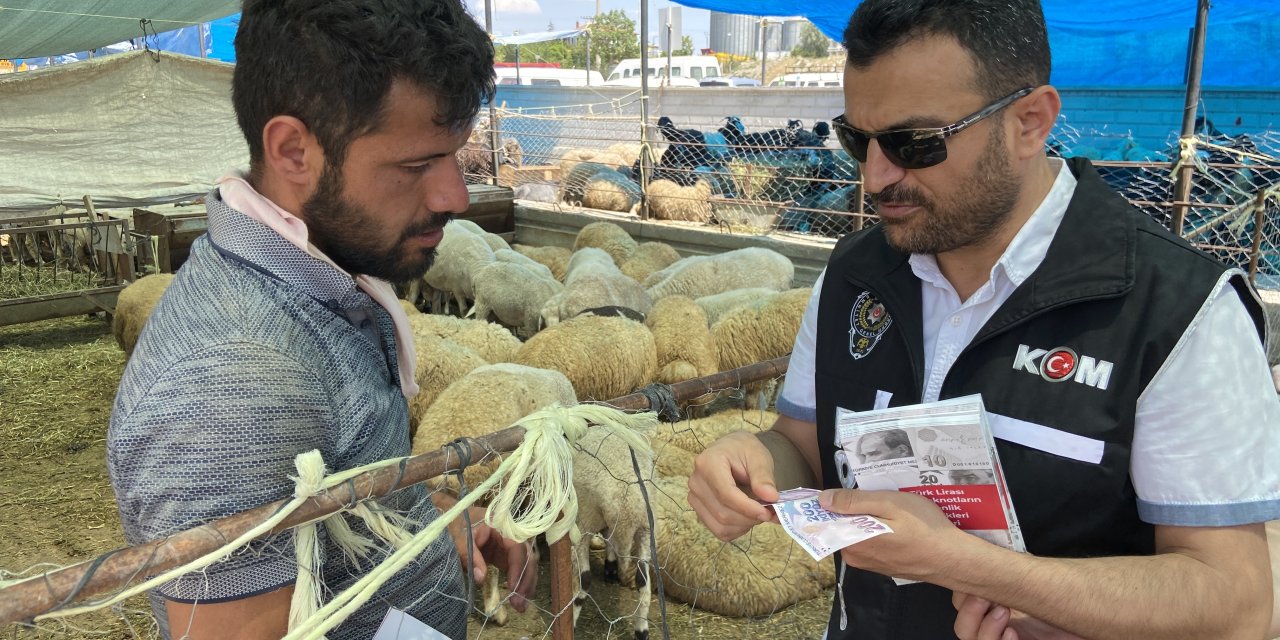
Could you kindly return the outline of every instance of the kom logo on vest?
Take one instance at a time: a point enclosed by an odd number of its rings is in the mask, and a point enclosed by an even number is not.
[[[1075,350],[1064,346],[1048,350],[1030,347],[1020,343],[1013,364],[1013,369],[1035,374],[1050,382],[1059,382],[1070,380],[1102,390],[1107,389],[1114,365],[1111,361],[1099,360],[1089,356],[1079,356]]]

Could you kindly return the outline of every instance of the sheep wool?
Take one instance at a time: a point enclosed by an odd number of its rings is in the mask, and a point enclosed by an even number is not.
[[[565,281],[565,289],[548,299],[541,312],[543,326],[547,327],[576,316],[587,310],[608,307],[620,307],[632,310],[643,316],[649,312],[652,302],[643,286],[622,274],[609,255],[602,249],[587,247],[576,251],[569,261]]]
[[[583,227],[576,236],[573,248],[574,253],[583,248],[591,247],[602,249],[612,257],[615,264],[623,264],[637,248],[637,243],[622,227],[614,223],[601,221],[588,224]]]
[[[606,400],[625,395],[652,382],[657,369],[656,347],[652,333],[639,322],[614,316],[583,315],[544,329],[519,348],[514,362],[528,366],[558,370],[568,377],[579,400]]]
[[[538,275],[547,279],[558,280],[549,267],[513,249],[500,249],[495,251],[495,261],[516,264],[522,266]]]
[[[657,241],[649,241],[638,244],[635,250],[619,267],[623,274],[639,282],[643,282],[649,275],[670,265],[680,259],[679,253],[668,244]]]
[[[706,180],[698,180],[694,185],[685,187],[669,180],[659,179],[651,182],[648,189],[649,209],[654,219],[693,222],[706,222],[711,219],[712,211],[710,199],[712,192],[711,186]]]
[[[443,391],[460,378],[479,367],[489,364],[473,350],[454,341],[431,333],[421,333],[414,336],[416,351],[416,381],[420,388],[419,393],[409,400],[410,438],[416,434],[421,417]]]
[[[632,143],[620,142],[609,146],[605,151],[605,153],[615,156],[622,161],[622,166],[630,167],[639,159],[642,148],[641,143]]]
[[[766,248],[750,247],[715,255],[686,257],[649,276],[644,283],[651,297],[656,300],[671,295],[685,295],[695,299],[740,288],[755,287],[783,290],[789,287],[794,275],[794,267],[789,259],[777,252]]]
[[[744,306],[758,306],[779,292],[772,289],[754,287],[748,288],[736,289],[722,293],[697,298],[695,302],[703,309],[706,314],[709,325],[714,325],[717,321],[731,310]]]
[[[573,252],[568,248],[550,246],[544,247],[536,247],[515,244],[512,249],[548,267],[555,279],[563,282],[567,273],[569,261]]]
[[[496,234],[490,233],[482,228],[477,222],[463,218],[456,218],[450,222],[450,225],[456,225],[467,230],[476,235],[481,237],[494,252],[505,249],[510,249],[510,245],[500,236]]]
[[[789,354],[796,339],[812,288],[799,288],[777,294],[758,307],[740,307],[730,312],[713,325],[711,331],[717,347],[719,364],[722,371],[780,357]]]
[[[731,543],[722,542],[700,523],[688,503],[687,477],[656,477],[649,492],[654,507],[655,533],[666,594],[716,614],[732,617],[752,617],[768,615],[791,605],[817,597],[835,583],[835,568],[831,561],[816,562],[778,526],[760,525]]]
[[[655,459],[655,468],[660,476],[686,476],[692,475],[695,457],[712,443],[730,432],[742,430],[758,432],[768,428],[777,420],[777,414],[766,411],[735,409],[721,412],[699,419],[685,420],[675,423],[660,423],[651,438]]]
[[[456,221],[445,226],[444,235],[436,249],[437,254],[434,263],[421,279],[436,291],[451,295],[461,310],[466,308],[466,302],[474,298],[471,281],[473,274],[485,265],[494,262],[494,253],[484,238],[471,232],[465,226],[457,225]],[[439,311],[438,307],[433,304],[432,311]]]
[[[405,299],[399,299],[398,301],[407,315],[416,315],[421,313],[419,309],[410,301]]]
[[[512,362],[520,346],[520,341],[506,328],[493,323],[434,314],[420,314],[409,317],[410,326],[416,342],[420,341],[424,335],[432,335],[442,338],[447,338],[470,349],[488,363]]]
[[[544,275],[520,264],[504,262],[495,262],[481,268],[472,279],[475,296],[474,314],[479,321],[487,321],[491,311],[505,326],[514,327],[519,335],[532,336],[539,328],[541,310],[548,300],[563,289],[564,285],[552,278],[549,270],[535,262],[533,266],[544,271]]]
[[[592,179],[585,185],[581,203],[583,207],[602,210],[628,213],[639,201],[637,194],[614,181],[599,179]]]
[[[655,303],[645,322],[652,332],[656,346],[658,371],[655,380],[666,385],[719,372],[716,350],[704,311],[691,299],[684,296],[670,296]]]
[[[475,438],[504,429],[533,412],[556,403],[566,406],[574,405],[573,388],[563,374],[555,371],[507,363],[480,366],[449,385],[423,413],[412,441],[412,454],[417,455],[436,450],[461,437]],[[502,455],[475,451],[475,458],[464,474],[468,487],[475,487],[489,476],[501,461]],[[435,478],[434,486],[453,489],[456,478],[452,474]]]
[[[119,293],[115,312],[112,316],[112,331],[117,343],[126,355],[126,359],[130,357],[145,325],[154,308],[174,278],[174,274],[153,274],[141,278],[128,285]]]

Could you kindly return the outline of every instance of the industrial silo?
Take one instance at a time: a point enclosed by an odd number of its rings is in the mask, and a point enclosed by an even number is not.
[[[799,45],[805,26],[808,22],[806,19],[798,17],[785,18],[782,23],[781,50],[789,52]]]
[[[724,13],[713,11],[710,14],[710,46],[714,51],[749,57],[756,57],[759,46],[759,18],[754,16]]]

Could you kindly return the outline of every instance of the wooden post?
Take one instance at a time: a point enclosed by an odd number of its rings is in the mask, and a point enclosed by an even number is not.
[[[1198,0],[1198,9],[1189,56],[1188,76],[1181,135],[1182,140],[1194,136],[1195,130],[1194,124],[1200,98],[1202,71],[1206,28],[1210,4],[1210,0]],[[1181,164],[1176,179],[1172,217],[1170,223],[1170,230],[1181,238],[1183,234],[1183,223],[1190,204],[1189,200],[1195,164],[1184,160]]]
[[[1249,271],[1250,281],[1256,284],[1256,278],[1260,257],[1260,251],[1264,228],[1266,222],[1265,211],[1267,200],[1267,193],[1265,189],[1260,189],[1255,200],[1255,217],[1254,221],[1255,227],[1250,256]]]
[[[570,535],[566,534],[562,538],[551,544],[550,552],[552,612],[554,616],[552,627],[552,640],[572,640],[574,636],[573,602],[576,596],[574,585],[575,585],[573,554]],[[588,544],[588,540],[584,538],[581,543]]]

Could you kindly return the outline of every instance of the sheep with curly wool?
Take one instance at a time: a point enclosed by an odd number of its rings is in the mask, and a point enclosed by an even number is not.
[[[719,372],[716,348],[703,311],[692,299],[684,296],[670,296],[655,302],[644,323],[652,332],[656,346],[658,371],[655,380],[666,385]]]
[[[432,333],[416,332],[414,336],[416,355],[415,379],[419,387],[419,393],[409,399],[410,433],[411,438],[416,434],[421,417],[445,389],[468,373],[489,363],[472,349],[452,340]]]
[[[573,251],[577,252],[584,248],[595,248],[604,250],[613,260],[616,265],[622,265],[636,250],[639,244],[620,226],[611,222],[600,221],[587,224],[581,228],[575,238]]]
[[[534,266],[544,271],[543,275],[524,265],[507,262],[494,262],[483,267],[473,277],[473,287],[475,295],[474,315],[478,320],[487,321],[490,313],[494,314],[503,325],[514,328],[518,335],[527,337],[537,333],[541,320],[541,311],[549,299],[563,290],[564,285],[552,278],[549,270],[535,262]]]
[[[493,250],[483,236],[476,234],[455,222],[445,226],[443,237],[436,248],[436,256],[433,264],[423,276],[421,280],[435,291],[451,297],[457,302],[460,312],[467,308],[467,301],[474,299],[471,278],[481,267],[494,261]],[[438,312],[448,305],[446,300],[440,305],[435,304],[441,296],[433,296],[432,312]]]
[[[711,330],[718,352],[718,361],[722,371],[781,357],[791,352],[812,292],[811,288],[797,288],[775,295],[761,305],[740,307],[728,313],[712,326]],[[767,406],[767,400],[761,397],[761,392],[771,385],[772,381],[748,384],[745,390],[749,406]]]
[[[642,317],[649,312],[652,302],[642,285],[622,274],[612,259],[603,249],[588,247],[575,252],[570,259],[565,276],[565,288],[547,300],[541,312],[543,327],[549,327],[578,315],[587,310],[608,307],[618,307],[631,310]]]
[[[582,315],[542,330],[522,345],[516,355],[515,362],[529,366],[558,370],[568,377],[579,400],[606,400],[625,395],[652,382],[657,369],[657,352],[652,333],[643,324],[626,318]]]
[[[495,251],[495,261],[519,265],[543,277],[553,280],[558,280],[549,267],[514,249],[500,249]]]
[[[618,186],[624,186],[630,192],[639,194],[639,186],[629,176],[624,174],[613,167],[592,161],[577,163],[570,171],[562,173],[559,183],[559,200],[571,206],[583,206],[588,192],[589,185],[599,181],[609,182]]]
[[[712,210],[711,205],[712,187],[708,181],[699,180],[690,186],[682,186],[670,180],[661,179],[652,181],[649,185],[648,194],[649,211],[654,219],[693,222],[706,222],[711,219]]]
[[[695,302],[703,309],[706,314],[709,325],[713,325],[722,317],[730,311],[739,307],[763,304],[767,300],[779,292],[772,289],[751,287],[732,290],[717,294],[696,298]]]
[[[537,247],[517,244],[512,246],[514,250],[544,265],[549,269],[556,280],[563,282],[568,268],[569,261],[572,255],[572,251],[566,248],[553,246]]]
[[[162,296],[174,279],[174,274],[153,274],[141,278],[128,285],[118,295],[115,311],[112,315],[112,331],[118,345],[124,351],[127,360],[131,356],[133,351],[149,317]]]
[[[623,274],[639,282],[643,282],[649,275],[670,265],[681,258],[679,253],[668,244],[658,241],[641,242],[626,260],[618,264]]]
[[[656,300],[671,295],[685,295],[695,299],[740,288],[755,287],[783,290],[790,286],[794,275],[794,266],[789,259],[777,252],[766,248],[750,247],[714,255],[686,257],[649,276],[644,283],[651,297]]]
[[[688,504],[688,477],[656,477],[648,491],[653,505],[658,554],[666,594],[704,610],[728,617],[754,617],[768,615],[790,606],[819,596],[836,582],[833,562],[816,562],[788,536],[781,526],[763,523],[732,542],[721,542],[702,524]]]
[[[712,443],[731,432],[744,431],[755,433],[769,429],[777,419],[777,414],[770,411],[731,409],[700,418],[683,420],[673,423],[660,423],[654,433],[650,436],[659,473],[665,476],[688,476],[692,474],[694,458]]]
[[[588,181],[584,188],[581,205],[586,208],[619,212],[630,212],[639,202],[641,195],[640,187],[629,178],[615,172],[608,172],[598,174]]]
[[[430,335],[451,340],[472,350],[488,363],[512,362],[521,343],[509,330],[497,324],[482,321],[435,314],[420,314],[409,317],[410,327],[416,341],[422,340],[422,336]]]

